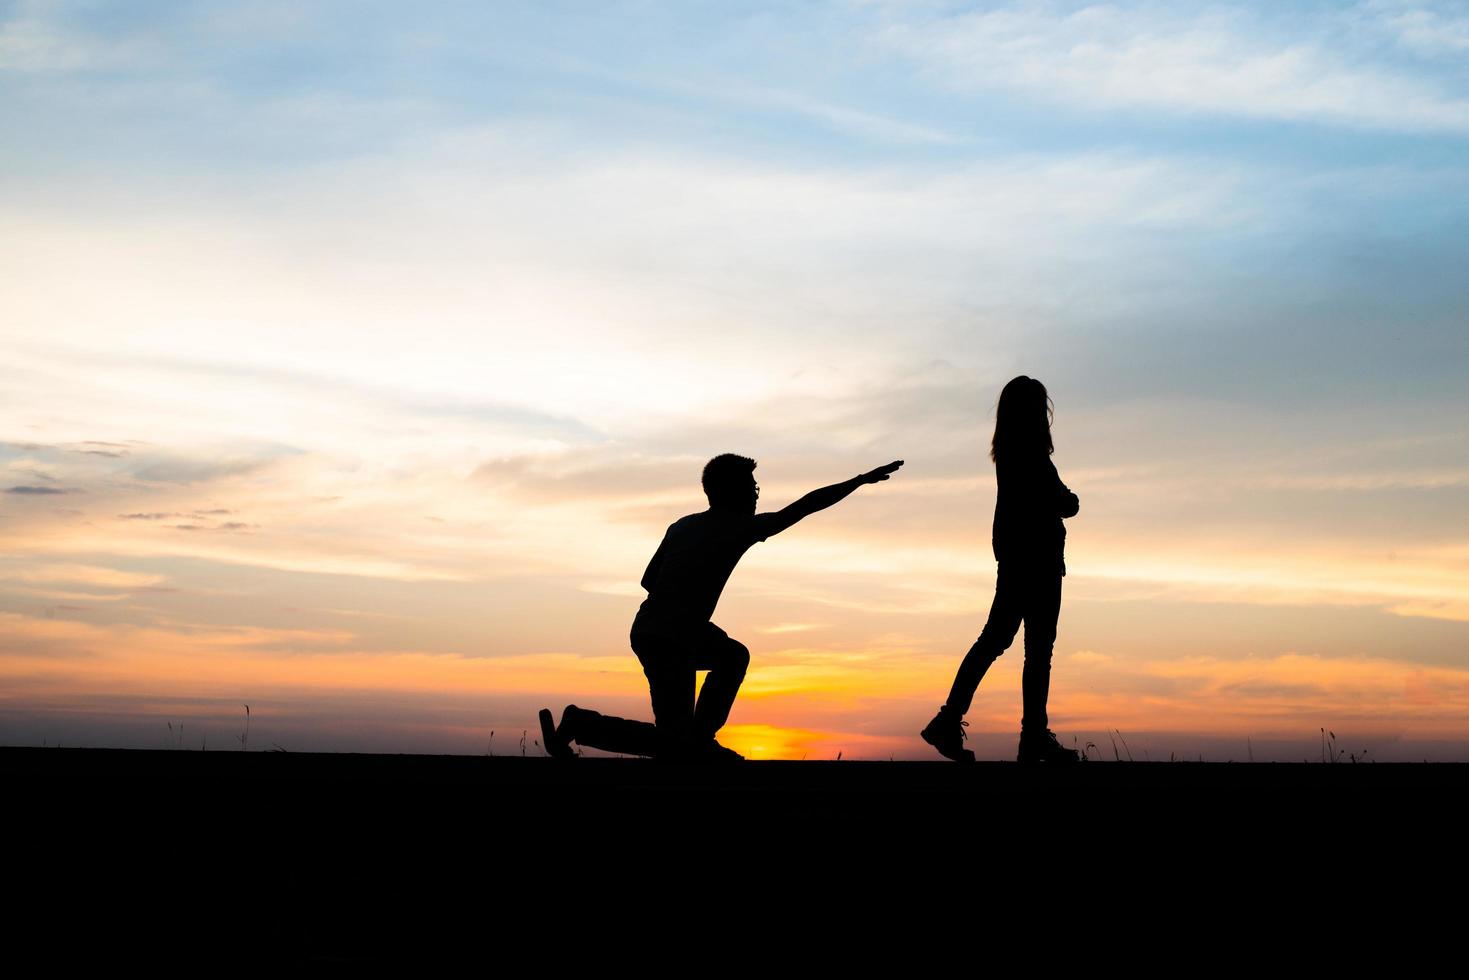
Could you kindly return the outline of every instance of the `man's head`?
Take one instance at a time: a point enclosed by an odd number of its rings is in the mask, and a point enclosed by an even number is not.
[[[732,511],[751,514],[755,512],[759,489],[753,475],[756,464],[755,460],[733,454],[721,454],[707,462],[702,475],[702,485],[712,509]]]

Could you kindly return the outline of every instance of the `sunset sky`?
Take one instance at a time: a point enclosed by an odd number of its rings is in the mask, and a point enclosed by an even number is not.
[[[1380,759],[1469,759],[1469,4],[1391,2],[1233,5],[1117,4],[229,3],[0,3],[0,744],[239,749],[247,703],[253,749],[519,754],[538,707],[569,703],[649,719],[646,684],[626,641],[645,564],[669,522],[702,508],[701,465],[721,451],[756,457],[763,508],[900,457],[904,470],[746,554],[714,618],[752,650],[752,668],[721,741],[758,758],[939,758],[918,739],[984,620],[993,591],[994,470],[985,455],[1000,387],[1018,373],[1040,378],[1055,398],[1056,467],[1078,496],[1053,673],[1050,724],[1063,742],[1148,757],[1319,759],[1322,727],[1346,750]],[[980,758],[1014,757],[1022,656],[1020,639],[983,684],[968,720]]]

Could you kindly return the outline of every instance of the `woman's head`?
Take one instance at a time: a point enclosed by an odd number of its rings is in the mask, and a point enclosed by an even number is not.
[[[991,457],[995,462],[1003,455],[1038,453],[1048,455],[1054,452],[1050,431],[1053,407],[1044,385],[1037,380],[1026,376],[1019,376],[1007,383],[1001,393],[996,413],[996,425],[992,441]]]

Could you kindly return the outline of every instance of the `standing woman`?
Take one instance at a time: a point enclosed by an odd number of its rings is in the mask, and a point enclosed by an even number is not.
[[[920,735],[946,757],[958,761],[974,761],[973,752],[965,747],[964,716],[987,669],[1009,646],[1024,621],[1023,713],[1018,762],[1077,762],[1079,754],[1060,745],[1048,727],[1047,708],[1051,661],[1060,607],[1065,531],[1062,519],[1078,513],[1079,499],[1062,483],[1050,458],[1054,450],[1050,433],[1053,405],[1040,381],[1021,375],[1008,382],[1000,395],[990,456],[996,467],[998,491],[993,530],[993,551],[998,564],[996,591],[985,627],[961,663],[946,703]]]

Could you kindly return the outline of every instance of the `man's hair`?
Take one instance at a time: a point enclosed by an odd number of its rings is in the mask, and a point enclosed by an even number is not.
[[[748,492],[748,479],[757,465],[754,459],[727,453],[712,458],[705,466],[702,475],[702,485],[711,506],[716,507],[742,503]]]

